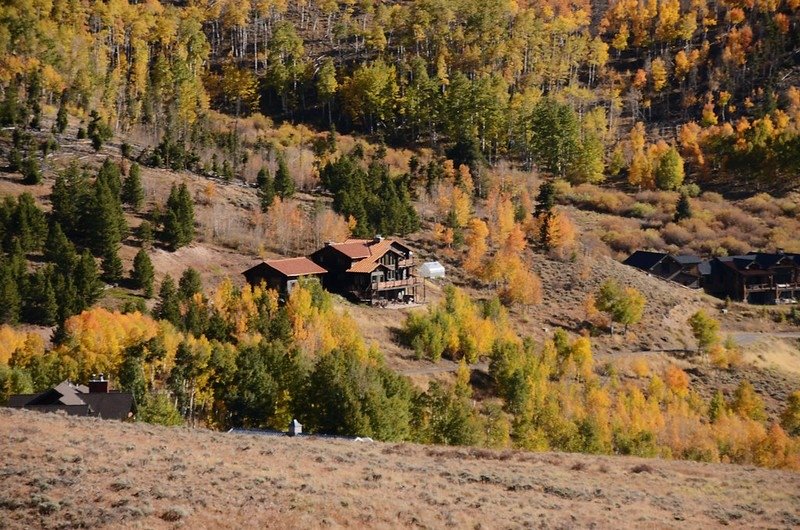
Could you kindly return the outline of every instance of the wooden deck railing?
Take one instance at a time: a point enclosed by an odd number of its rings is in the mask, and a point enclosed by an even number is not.
[[[373,290],[379,291],[384,290],[393,289],[412,286],[416,284],[416,278],[412,277],[406,279],[386,281],[376,282],[372,282]]]

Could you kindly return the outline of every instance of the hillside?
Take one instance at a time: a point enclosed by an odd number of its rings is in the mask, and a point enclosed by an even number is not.
[[[232,427],[280,428],[295,417],[312,433],[369,436],[379,440],[511,450],[586,452],[800,470],[800,0],[766,2],[593,0],[358,0],[41,1],[11,0],[0,7],[0,405],[11,395],[43,391],[65,380],[84,382],[101,373],[138,401],[140,421],[224,431]],[[270,258],[306,256],[321,248],[326,261],[306,266],[312,276],[296,282],[284,273],[245,282],[241,271]],[[620,263],[638,249],[661,253],[660,272],[678,266],[681,281],[715,287],[713,296]],[[446,278],[424,282],[423,299],[408,297],[416,265],[431,259],[445,264]],[[324,243],[350,240],[370,257],[337,254]]]
[[[0,409],[0,439],[5,449],[1,466],[0,527],[9,529],[39,527],[171,528],[180,525],[191,528],[267,527],[304,528],[480,527],[503,528],[527,526],[562,527],[670,528],[730,526],[744,528],[796,527],[800,522],[800,474],[747,467],[559,453],[534,453],[306,438],[261,437],[73,418]]]

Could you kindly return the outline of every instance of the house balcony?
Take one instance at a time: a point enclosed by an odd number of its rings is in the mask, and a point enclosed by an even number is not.
[[[379,291],[395,289],[414,286],[417,282],[415,277],[405,279],[374,282],[372,283],[373,291]]]
[[[763,284],[745,285],[745,289],[749,292],[762,292],[767,291],[790,290],[800,290],[800,283],[779,283],[775,284]]]
[[[399,260],[396,267],[400,268],[409,268],[414,266],[414,259],[412,258],[407,258],[409,259]]]

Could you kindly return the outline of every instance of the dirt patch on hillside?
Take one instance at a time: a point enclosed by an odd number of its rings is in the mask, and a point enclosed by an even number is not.
[[[192,267],[200,273],[207,288],[212,288],[228,277],[238,284],[243,284],[242,272],[259,261],[258,257],[251,257],[223,248],[200,244],[194,244],[172,252],[157,248],[152,251],[150,255],[159,280],[168,274],[177,279],[187,268]]]
[[[12,529],[69,527],[210,528],[269,527],[301,528],[488,527],[536,527],[669,528],[733,526],[744,528],[790,527],[800,525],[800,474],[736,466],[554,453],[533,453],[362,442],[313,438],[269,437],[151,426],[0,409],[0,438],[5,454],[0,466],[0,527]]]

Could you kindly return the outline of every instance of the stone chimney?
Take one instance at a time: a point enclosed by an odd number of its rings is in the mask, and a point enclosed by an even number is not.
[[[109,382],[107,378],[102,374],[97,375],[90,380],[88,385],[90,393],[109,393]]]
[[[376,234],[373,239],[373,243],[375,244],[379,243],[384,239],[382,235],[378,234]]]

